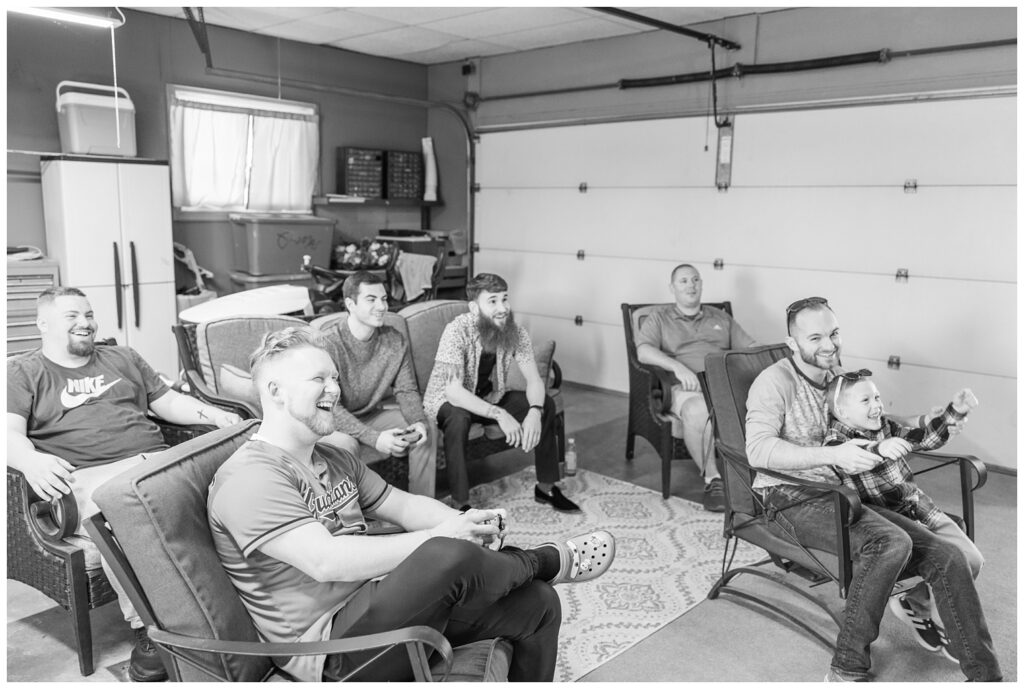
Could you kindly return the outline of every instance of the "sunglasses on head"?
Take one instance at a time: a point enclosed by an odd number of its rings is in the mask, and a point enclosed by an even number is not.
[[[837,375],[838,380],[836,386],[833,403],[837,407],[841,388],[844,380],[852,383],[861,379],[869,377],[872,375],[872,371],[865,369],[861,369],[857,371],[845,372]]]
[[[810,297],[798,300],[790,304],[786,309],[787,316],[791,316],[811,306],[820,305],[828,306],[828,302],[827,299],[820,297]]]

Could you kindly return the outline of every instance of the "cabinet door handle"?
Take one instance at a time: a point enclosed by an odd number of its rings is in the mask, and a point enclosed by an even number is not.
[[[136,252],[134,241],[130,241],[130,257],[132,276],[132,286],[134,306],[134,315],[136,328],[140,328],[140,290],[138,276],[138,272]]]
[[[116,299],[117,324],[118,330],[123,329],[123,300],[122,289],[121,268],[120,264],[118,244],[114,241],[113,247],[115,295]]]

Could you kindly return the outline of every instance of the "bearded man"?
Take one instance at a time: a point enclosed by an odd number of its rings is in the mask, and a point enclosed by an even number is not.
[[[41,348],[7,360],[7,465],[21,472],[34,493],[46,499],[59,499],[62,494],[74,493],[79,517],[75,535],[82,538],[87,568],[99,561],[118,596],[122,612],[135,637],[127,674],[134,681],[166,681],[167,672],[140,618],[111,570],[88,538],[80,521],[99,511],[92,499],[93,490],[115,475],[128,470],[167,447],[159,427],[148,414],[179,424],[213,424],[222,427],[237,423],[240,417],[172,390],[132,348],[96,344],[97,321],[85,293],[73,287],[55,287],[42,292],[37,299],[37,324],[41,339]]]
[[[469,489],[465,458],[470,427],[473,423],[498,424],[510,446],[528,452],[535,449],[535,464],[538,481],[534,495],[536,501],[564,512],[579,512],[579,507],[564,495],[557,483],[560,478],[558,449],[554,423],[555,407],[538,372],[530,338],[526,330],[514,322],[506,281],[496,274],[480,273],[467,283],[468,313],[458,316],[447,325],[440,339],[433,370],[424,395],[424,408],[428,418],[435,418],[442,435],[447,461],[447,475],[453,501],[467,509]],[[512,360],[517,363],[527,383],[525,392],[506,389]]]

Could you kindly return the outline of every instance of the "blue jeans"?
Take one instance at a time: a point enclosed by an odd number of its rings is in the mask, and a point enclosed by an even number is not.
[[[938,611],[950,642],[950,650],[959,661],[963,673],[972,681],[993,681],[1001,678],[1001,670],[994,652],[992,641],[974,582],[975,574],[965,551],[948,539],[941,537],[921,523],[885,508],[872,506],[871,509],[907,533],[912,539],[914,548],[908,565],[930,585]]]
[[[912,540],[905,530],[866,508],[857,522],[850,527],[850,544],[853,572],[831,667],[842,679],[853,680],[868,678],[871,664],[869,646],[876,639],[889,596],[911,554]],[[765,507],[781,510],[776,517],[778,525],[805,546],[837,554],[832,497],[817,490],[791,485],[779,485],[766,489]]]

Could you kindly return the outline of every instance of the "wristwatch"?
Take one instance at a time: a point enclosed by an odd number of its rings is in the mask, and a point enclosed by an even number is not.
[[[539,411],[541,418],[542,420],[543,418],[543,410],[544,412],[543,406],[539,405],[530,405],[531,410],[535,409]]]

